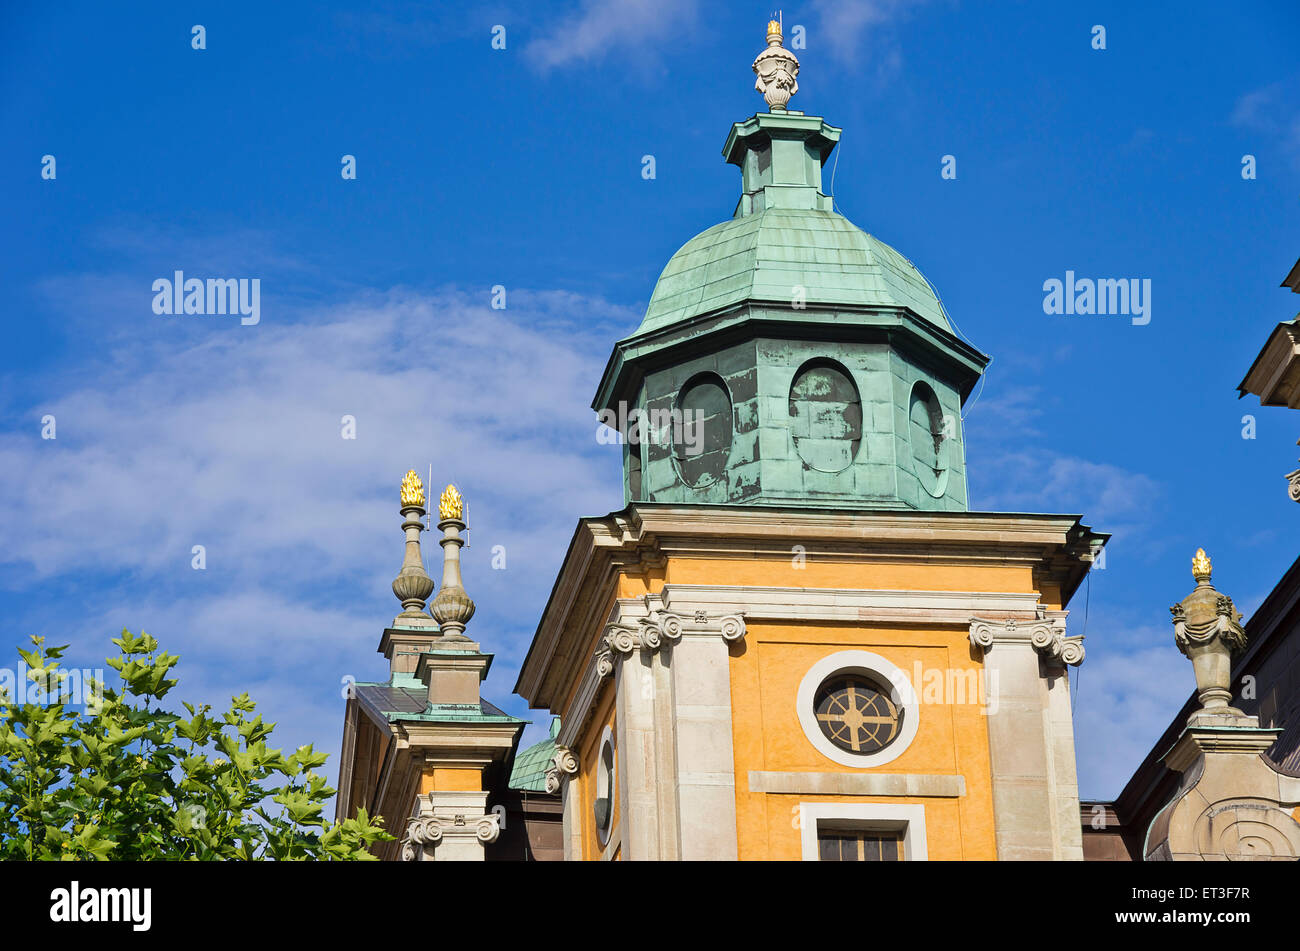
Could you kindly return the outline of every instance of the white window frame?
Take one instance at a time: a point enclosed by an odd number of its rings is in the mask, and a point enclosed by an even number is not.
[[[902,861],[928,861],[928,855],[924,805],[867,803],[860,804],[800,802],[799,807],[802,859],[806,861],[820,861],[818,836],[819,828],[830,831],[840,828],[857,832],[866,831],[902,831]]]
[[[862,650],[838,651],[821,659],[811,667],[800,682],[796,699],[796,711],[802,729],[810,743],[824,756],[838,764],[854,768],[871,768],[889,763],[905,752],[915,738],[919,724],[919,705],[915,689],[904,671],[880,655]],[[830,676],[862,672],[889,685],[892,701],[904,711],[902,728],[898,737],[888,746],[874,753],[860,754],[839,748],[826,737],[816,719],[815,699],[817,690]]]

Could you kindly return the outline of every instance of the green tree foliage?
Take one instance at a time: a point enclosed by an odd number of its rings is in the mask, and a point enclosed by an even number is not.
[[[335,793],[315,771],[328,757],[306,745],[289,756],[266,745],[275,724],[265,724],[246,693],[232,699],[230,711],[213,718],[210,707],[183,704],[189,718],[165,711],[159,704],[178,682],[168,676],[180,658],[160,651],[154,637],[125,631],[113,641],[121,653],[105,662],[120,675],[120,691],[93,681],[79,711],[71,706],[67,672],[58,669],[64,648],[44,647],[43,638],[34,638],[32,651],[18,650],[28,668],[27,679],[47,690],[46,702],[11,702],[19,698],[0,695],[0,858],[26,860],[373,859],[366,846],[391,837],[361,809],[356,818],[333,824],[322,818],[323,804]]]

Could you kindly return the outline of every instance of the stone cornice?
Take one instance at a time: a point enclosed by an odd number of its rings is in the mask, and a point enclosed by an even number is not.
[[[1063,612],[1043,612],[1043,616],[1025,624],[1014,618],[990,620],[975,617],[970,619],[970,642],[984,653],[1000,645],[1028,645],[1037,651],[1044,659],[1072,666],[1080,665],[1085,657],[1082,635],[1066,636]]]
[[[1300,409],[1300,324],[1293,320],[1277,324],[1238,388],[1240,395],[1251,393],[1258,396],[1262,406],[1277,405]]]
[[[1023,565],[1059,585],[1067,602],[1108,536],[1090,531],[1076,516],[1038,514],[898,512],[791,509],[762,506],[684,506],[638,503],[605,517],[583,519],[577,527],[514,689],[536,707],[550,707],[561,701],[560,692],[580,676],[598,613],[614,600],[619,573],[633,568],[647,573],[668,557],[750,558],[789,557],[792,544],[802,545],[807,558],[869,563],[932,561],[975,566]]]

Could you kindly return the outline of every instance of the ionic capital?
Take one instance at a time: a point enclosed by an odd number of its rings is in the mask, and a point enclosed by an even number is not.
[[[985,653],[996,644],[1028,644],[1047,660],[1073,666],[1081,665],[1085,657],[1082,635],[1066,636],[1064,618],[1049,619],[1041,617],[1028,622],[1020,622],[1013,618],[1001,620],[971,619],[969,637],[971,644]]]
[[[613,673],[615,659],[626,657],[637,651],[653,654],[665,645],[679,641],[683,635],[719,635],[725,642],[732,643],[742,640],[747,632],[743,613],[714,614],[704,611],[696,611],[691,616],[652,608],[646,616],[618,621],[607,625],[596,653],[597,672],[602,678]]]
[[[559,746],[552,760],[552,764],[546,771],[546,792],[553,794],[559,792],[564,781],[577,773],[579,765],[576,755],[568,748]]]

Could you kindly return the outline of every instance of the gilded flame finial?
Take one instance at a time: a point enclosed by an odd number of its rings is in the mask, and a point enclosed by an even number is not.
[[[422,482],[413,468],[407,472],[402,480],[400,490],[400,499],[402,506],[415,506],[424,507],[424,495]]]
[[[424,513],[424,490],[420,479],[414,470],[409,470],[401,481],[400,493],[401,511],[404,519],[402,527],[406,537],[404,562],[397,577],[392,584],[393,593],[402,603],[404,610],[397,617],[405,623],[414,623],[414,619],[431,620],[430,616],[425,610],[427,600],[434,590],[434,584],[424,569],[419,540],[419,534],[424,528],[421,517]]]
[[[462,520],[463,512],[463,499],[454,485],[448,484],[441,496],[439,504],[439,515],[441,520],[455,519]]]
[[[1212,567],[1211,560],[1207,555],[1203,548],[1198,548],[1192,561],[1192,572],[1195,580],[1199,582],[1210,580]]]

